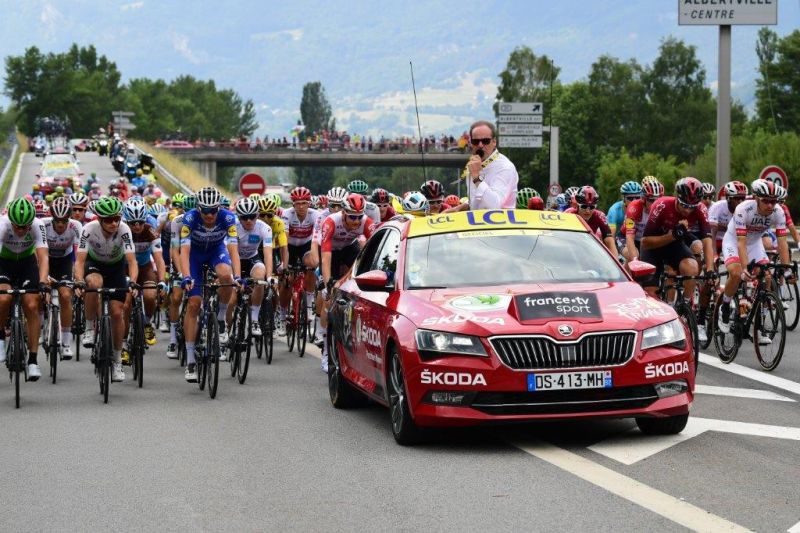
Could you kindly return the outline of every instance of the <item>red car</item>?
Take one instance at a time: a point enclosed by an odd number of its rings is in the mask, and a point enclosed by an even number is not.
[[[644,433],[668,434],[681,432],[686,425],[694,391],[695,362],[689,330],[670,306],[648,296],[610,254],[578,216],[554,212],[518,210],[482,210],[410,219],[399,217],[380,226],[364,247],[350,273],[340,280],[333,292],[328,334],[330,398],[336,408],[348,407],[367,397],[389,407],[394,438],[401,444],[415,443],[424,427],[473,425],[477,423],[597,417],[634,418]],[[654,266],[637,262],[629,266],[636,277],[653,273]]]

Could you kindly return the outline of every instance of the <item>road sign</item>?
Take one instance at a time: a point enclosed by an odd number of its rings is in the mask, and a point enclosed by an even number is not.
[[[788,189],[789,181],[787,174],[782,168],[776,165],[770,165],[761,170],[758,178],[771,181]]]
[[[536,135],[541,136],[543,132],[543,128],[542,124],[514,123],[516,124],[499,124],[498,130],[500,135],[506,136],[509,135]]]
[[[112,111],[112,115],[114,116],[125,117],[135,116],[135,112],[119,111]]]
[[[524,115],[498,115],[498,123],[502,124],[505,123],[542,123],[543,115],[535,115],[528,114]]]
[[[679,20],[679,25],[777,25],[777,18],[778,4],[777,0],[771,1],[746,2],[742,1],[732,2],[710,2],[706,0],[678,0]]]
[[[498,115],[515,114],[543,114],[543,104],[539,102],[521,102],[509,103],[506,102],[498,104]]]
[[[562,189],[559,183],[551,183],[548,188],[549,195],[554,197],[561,193]]]
[[[542,148],[542,136],[505,136],[500,138],[499,139],[499,145],[504,148]]]
[[[247,173],[239,179],[239,191],[245,198],[251,194],[263,194],[266,189],[266,183],[263,177],[255,173]]]

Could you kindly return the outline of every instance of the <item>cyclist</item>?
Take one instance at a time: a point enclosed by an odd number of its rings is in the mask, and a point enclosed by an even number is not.
[[[243,198],[237,202],[235,208],[238,220],[237,225],[238,249],[240,257],[241,269],[243,275],[262,281],[272,274],[272,264],[273,256],[272,247],[273,237],[272,230],[269,225],[258,219],[259,207],[258,201],[250,198]],[[261,336],[262,332],[258,321],[264,290],[263,285],[256,285],[253,290],[250,309],[251,317],[251,332],[253,336]],[[229,305],[227,321],[232,320],[233,308],[236,303],[236,298],[233,294]],[[263,261],[259,254],[259,248],[263,248]]]
[[[531,197],[528,201],[527,209],[532,210],[536,210],[541,211],[545,210],[544,200],[540,197]]]
[[[140,200],[130,200],[124,204],[123,212],[125,221],[130,228],[132,235],[138,267],[138,277],[134,280],[142,287],[157,287],[162,294],[166,292],[166,272],[162,248],[161,239],[153,228],[148,223],[147,205]],[[156,341],[155,330],[152,324],[152,318],[156,307],[157,297],[156,290],[145,290],[142,295],[145,316],[144,335],[145,342],[149,345],[154,345]],[[127,330],[132,298],[128,297],[125,306],[126,330]],[[123,364],[128,364],[127,349],[122,357]]]
[[[81,223],[69,217],[72,211],[71,201],[63,197],[55,199],[50,209],[51,217],[42,220],[45,229],[49,258],[49,277],[56,281],[73,281],[73,265],[75,254],[83,227]],[[64,360],[72,359],[73,355],[71,346],[73,341],[71,329],[73,316],[72,312],[71,291],[69,287],[63,286],[58,289],[59,294],[61,329],[61,353]]]
[[[8,205],[7,214],[0,219],[0,290],[45,288],[48,283],[48,253],[44,225],[41,220],[36,219],[34,204],[25,198],[17,198]],[[37,360],[40,331],[40,295],[36,293],[22,294],[22,304],[26,322],[28,351],[27,378],[32,381],[36,381],[42,376]],[[0,301],[0,362],[4,362],[6,357],[5,340],[5,326],[7,322],[12,301],[12,295],[1,295]]]
[[[92,288],[128,288],[128,279],[138,279],[138,269],[131,231],[128,225],[121,221],[122,203],[116,198],[106,196],[97,201],[94,207],[98,219],[84,225],[76,255],[75,270],[76,289],[84,285]],[[109,298],[112,329],[113,358],[112,381],[124,381],[125,377],[121,362],[121,355],[124,332],[123,305],[127,295],[123,293],[113,293]],[[99,311],[99,301],[97,293],[86,293],[85,298],[85,309],[87,328],[82,340],[83,347],[91,348],[94,344],[95,319]]]
[[[556,211],[562,212],[570,207],[569,202],[565,193],[560,193],[555,197],[555,201],[554,206]]]
[[[368,184],[362,180],[357,179],[348,183],[347,188],[348,193],[352,193],[361,194],[366,200],[368,189]],[[365,214],[376,223],[380,223],[380,213],[378,207],[373,202],[366,201]]]
[[[642,186],[643,198],[632,201],[627,207],[625,217],[625,245],[622,251],[623,255],[628,262],[635,260],[639,255],[640,243],[643,236],[644,229],[648,221],[653,204],[664,195],[664,187],[657,179],[651,176],[646,176],[643,181]]]
[[[579,186],[571,186],[566,189],[564,193],[567,200],[568,204],[567,208],[577,208],[577,203],[575,199],[575,196],[580,188]]]
[[[737,290],[740,282],[752,279],[752,274],[746,267],[752,262],[759,266],[769,262],[761,237],[766,230],[774,228],[777,238],[780,261],[785,264],[789,262],[789,253],[786,235],[786,220],[783,210],[775,207],[784,188],[768,180],[756,179],[751,186],[751,190],[755,199],[742,201],[736,208],[723,238],[722,252],[728,274],[724,290],[717,324],[721,331],[726,334],[730,332],[731,301]],[[766,335],[759,335],[759,343],[770,344],[772,340]],[[786,271],[787,277],[792,273]]]
[[[622,199],[615,202],[609,209],[607,215],[607,220],[610,228],[618,240],[620,247],[624,246],[624,222],[626,210],[630,203],[642,197],[642,187],[637,181],[626,181],[620,187],[620,192]]]
[[[391,196],[385,189],[379,188],[375,188],[371,196],[371,201],[379,208],[380,218],[380,222],[385,222],[397,214],[391,204]]]
[[[599,236],[615,259],[619,256],[616,246],[615,240],[606,219],[605,215],[602,211],[597,209],[597,204],[599,200],[599,196],[595,189],[591,186],[584,186],[579,189],[575,195],[575,200],[579,207],[567,209],[565,213],[570,213],[577,214],[585,220],[592,232]]]
[[[461,204],[461,201],[457,195],[455,195],[451,194],[446,197],[444,201],[446,208],[448,209],[452,208],[457,207]]]
[[[786,218],[787,230],[791,235],[794,240],[796,245],[800,243],[800,236],[797,229],[794,224],[789,208],[785,203],[788,196],[788,190],[785,188],[783,188],[782,193],[778,198],[779,204],[784,212]]]
[[[539,193],[534,189],[530,187],[525,187],[518,190],[517,194],[516,203],[516,209],[528,209],[528,203],[531,198],[540,197]]]
[[[714,202],[716,198],[716,189],[715,185],[709,182],[705,182],[702,184],[703,192],[703,198],[702,203],[709,209]]]
[[[82,225],[91,221],[95,216],[87,211],[89,199],[84,193],[79,191],[74,193],[69,196],[69,200],[71,207],[71,218],[77,221]]]
[[[722,250],[722,241],[730,221],[737,206],[744,201],[748,193],[748,189],[746,185],[740,181],[730,181],[724,185],[721,190],[724,194],[724,198],[713,203],[708,212],[709,223],[711,227],[712,238],[715,244],[715,250],[717,254],[721,254]]]
[[[181,284],[183,289],[189,291],[189,296],[184,323],[184,332],[187,360],[185,379],[189,382],[197,382],[195,343],[198,332],[198,317],[200,309],[203,278],[203,265],[205,264],[215,271],[221,284],[230,285],[241,276],[235,215],[229,211],[220,208],[222,197],[215,187],[206,187],[197,192],[197,208],[184,213],[180,234],[180,258],[183,277]],[[228,336],[225,321],[228,303],[231,299],[232,287],[220,287],[217,319],[219,324],[219,340],[221,345],[227,344]]]
[[[180,235],[185,213],[196,208],[196,199],[194,195],[184,196],[182,203],[183,209],[169,222],[170,234],[169,252],[171,268],[171,288],[169,296],[168,313],[170,324],[170,341],[166,353],[168,359],[178,359],[177,342],[177,329],[180,316],[180,308],[183,297],[181,266],[180,253]]]
[[[429,207],[427,199],[422,193],[414,192],[405,198],[404,198],[402,202],[403,213],[410,217],[423,217],[429,215]]]
[[[441,182],[434,180],[429,180],[421,184],[420,191],[426,198],[429,208],[428,212],[432,215],[435,214],[439,214],[443,209],[444,191]]]
[[[655,295],[660,276],[666,264],[674,271],[686,276],[695,276],[699,274],[700,266],[689,248],[689,229],[694,223],[698,223],[705,257],[705,271],[707,275],[714,272],[713,253],[706,208],[702,203],[702,185],[695,177],[685,177],[678,181],[675,188],[677,195],[660,198],[653,203],[641,242],[642,252],[642,260],[656,266],[656,274],[643,281],[642,285],[651,295]],[[685,295],[694,295],[695,280],[689,280],[684,283]]]
[[[330,215],[323,223],[321,241],[321,264],[322,280],[325,287],[322,291],[322,298],[327,300],[332,285],[338,279],[351,267],[361,249],[359,237],[369,238],[375,226],[373,221],[365,215],[365,199],[359,194],[350,193],[345,201],[344,210]],[[322,313],[321,328],[323,335],[323,351],[321,361],[322,370],[327,373],[327,345],[325,341],[327,325],[326,313]],[[425,200],[421,193],[415,193],[410,196],[419,195]]]

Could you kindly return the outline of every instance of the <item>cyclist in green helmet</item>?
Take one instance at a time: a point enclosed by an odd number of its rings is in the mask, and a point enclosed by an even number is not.
[[[354,180],[347,184],[347,188],[350,193],[357,193],[365,196],[368,190],[368,185],[365,181],[361,180]]]
[[[49,259],[44,223],[35,218],[35,208],[32,202],[24,198],[17,198],[8,205],[8,214],[0,219],[0,289],[32,289],[48,286]],[[23,294],[22,302],[27,328],[27,340],[29,352],[27,370],[28,380],[37,381],[41,375],[37,360],[40,331],[40,319],[39,314],[40,294]],[[5,338],[5,327],[8,317],[12,299],[12,295],[1,295],[0,300],[0,362],[4,362],[6,357]]]
[[[121,220],[123,205],[119,199],[109,196],[102,196],[92,207],[98,218],[84,226],[77,251],[74,275],[77,290],[84,285],[90,288],[110,287],[115,288],[128,288],[128,279],[138,279],[138,268],[131,230],[127,224]],[[121,356],[124,332],[123,306],[128,293],[119,292],[109,296],[112,327],[112,338],[114,362],[112,372],[112,381],[124,381],[125,377],[121,361]],[[90,349],[94,344],[94,322],[98,313],[98,298],[96,293],[86,293],[85,298],[85,311],[87,327],[82,339],[83,346]]]
[[[539,193],[535,189],[528,187],[526,187],[519,190],[517,194],[516,205],[516,209],[528,209],[528,203],[530,199],[536,197],[540,197]]]

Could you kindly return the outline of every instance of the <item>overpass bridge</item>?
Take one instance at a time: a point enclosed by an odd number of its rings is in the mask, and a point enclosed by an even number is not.
[[[221,149],[184,149],[182,150],[169,150],[172,154],[195,163],[203,175],[212,182],[216,182],[218,167],[294,167],[303,166],[322,167],[345,166],[389,167],[399,166],[412,167],[422,166],[422,154],[418,152],[387,152],[314,151],[292,150],[236,151]],[[468,158],[468,154],[447,152],[426,152],[424,156],[424,165],[430,167],[463,168]]]

